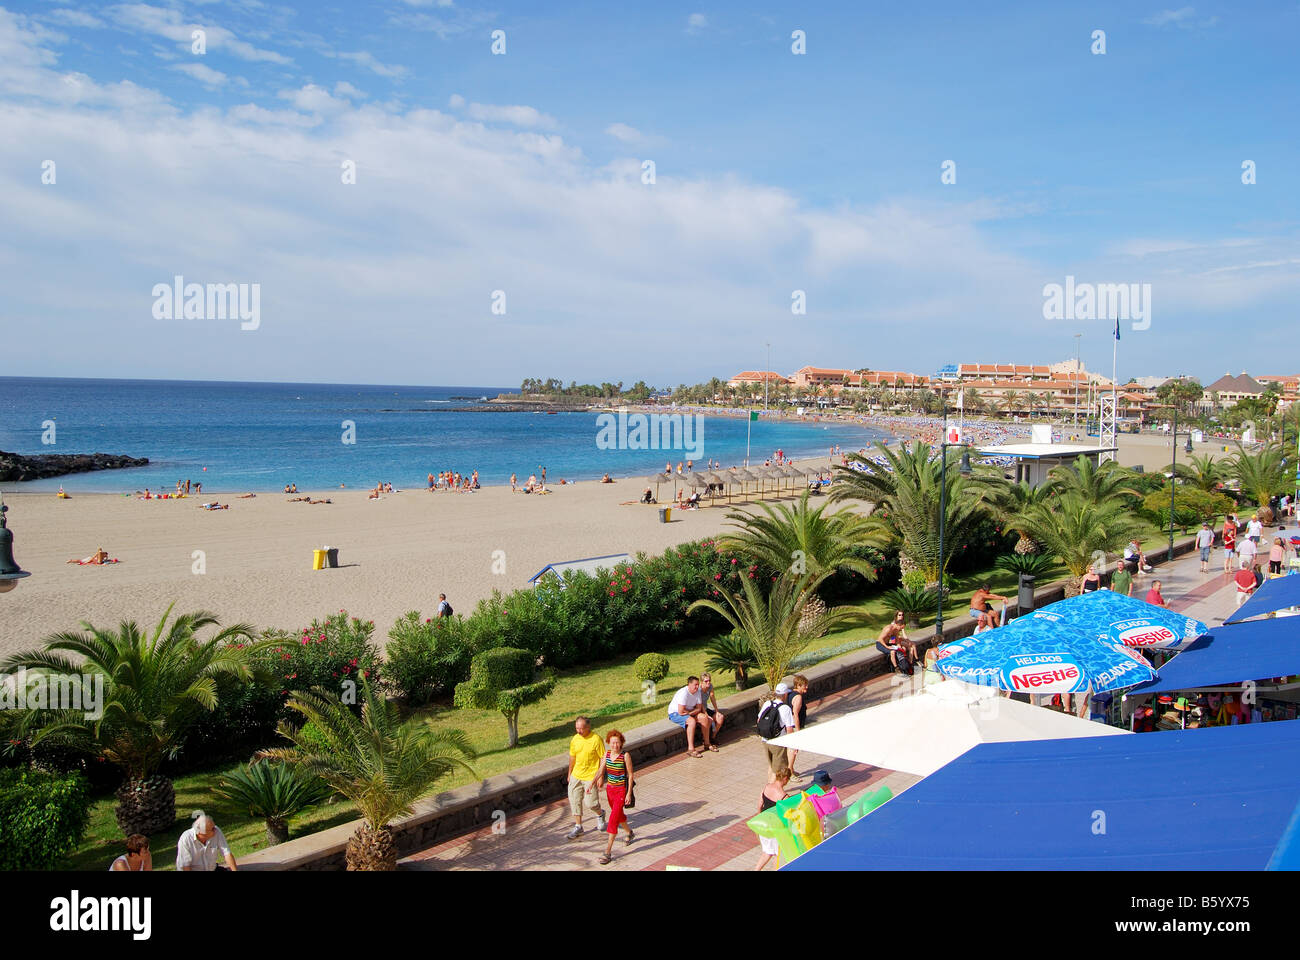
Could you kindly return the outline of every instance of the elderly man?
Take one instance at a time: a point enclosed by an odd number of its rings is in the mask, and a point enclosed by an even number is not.
[[[211,817],[199,811],[196,815],[194,825],[182,834],[177,843],[176,870],[181,871],[197,871],[212,872],[218,869],[218,855],[224,857],[225,869],[237,871],[236,861],[222,832],[215,824]]]

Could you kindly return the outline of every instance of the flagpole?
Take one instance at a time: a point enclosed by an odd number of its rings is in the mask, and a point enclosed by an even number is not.
[[[1119,319],[1117,310],[1115,334],[1113,345],[1112,386],[1112,397],[1113,417],[1118,421],[1117,390],[1117,351],[1119,339]]]
[[[747,448],[745,464],[746,468],[749,468],[750,456],[750,439],[752,431],[753,413],[752,411],[747,411]]]

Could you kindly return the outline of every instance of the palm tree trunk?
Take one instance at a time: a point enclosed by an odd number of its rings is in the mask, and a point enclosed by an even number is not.
[[[129,777],[116,791],[118,802],[115,813],[119,827],[126,836],[137,833],[147,835],[157,833],[172,827],[176,819],[175,791],[170,779],[157,774],[142,778]]]
[[[289,838],[289,832],[287,820],[274,818],[269,818],[265,820],[267,842],[268,846],[272,846],[286,842]]]
[[[349,839],[345,854],[347,871],[384,872],[391,872],[396,870],[398,854],[396,843],[391,830],[386,825],[376,830],[363,822]]]

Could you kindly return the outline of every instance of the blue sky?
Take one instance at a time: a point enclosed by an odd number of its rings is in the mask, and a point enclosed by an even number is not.
[[[1151,283],[1151,328],[1123,331],[1120,375],[1296,372],[1275,350],[1278,332],[1293,329],[1300,279],[1294,38],[1300,30],[1300,4],[929,4],[915,10],[832,2],[807,11],[784,4],[480,4],[427,0],[324,6],[257,2],[0,3],[0,318],[6,332],[0,374],[435,383],[516,382],[524,376],[686,383],[766,365],[788,372],[805,363],[932,372],[947,362],[1049,362],[1072,356],[1077,332],[1089,366],[1109,370],[1111,322],[1044,320],[1043,285],[1055,282]],[[260,283],[261,326],[248,331],[226,320],[156,320],[151,288],[180,274],[193,283]],[[791,291],[806,291],[807,314],[791,315]],[[792,30],[805,31],[806,54],[792,54]],[[491,53],[493,30],[505,31],[505,55]],[[356,163],[356,184],[341,183],[342,162]],[[206,53],[192,52],[193,29],[206,31]],[[1093,54],[1093,30],[1105,30],[1106,54]],[[955,162],[956,183],[941,183],[941,163]],[[1255,162],[1257,183],[1241,183],[1245,160]],[[505,315],[490,310],[495,290],[506,293]],[[55,161],[55,183],[41,183],[44,161]],[[643,161],[655,162],[655,183],[642,183]]]

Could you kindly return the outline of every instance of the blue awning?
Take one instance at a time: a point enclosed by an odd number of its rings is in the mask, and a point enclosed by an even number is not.
[[[1202,637],[1159,669],[1157,679],[1127,690],[1127,696],[1207,688],[1300,674],[1300,616],[1223,625]]]
[[[1286,576],[1266,580],[1244,604],[1233,613],[1225,622],[1234,623],[1294,606],[1300,605],[1300,576]]]
[[[1186,872],[1266,868],[1300,803],[1300,783],[1294,773],[1300,763],[1300,723],[1286,721],[1192,730],[1052,741],[981,744],[787,865],[785,870],[1095,870],[1156,869]]]

